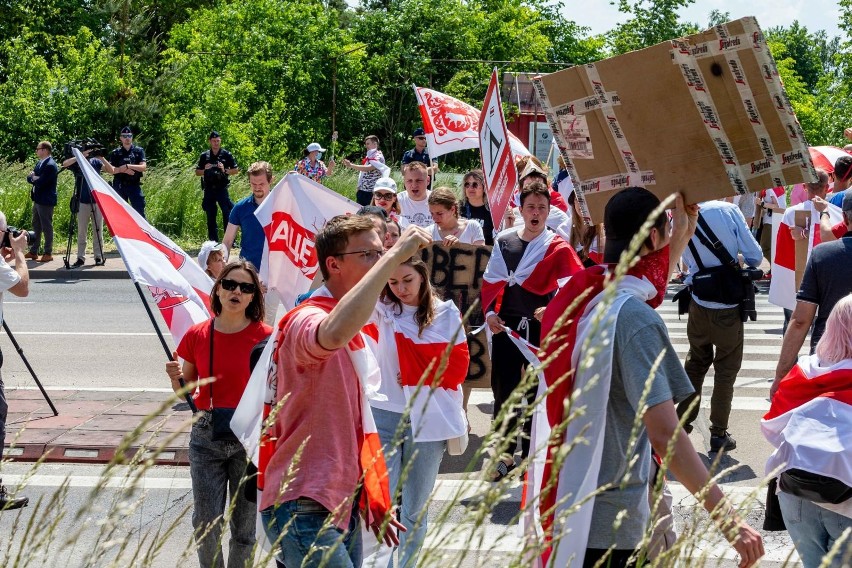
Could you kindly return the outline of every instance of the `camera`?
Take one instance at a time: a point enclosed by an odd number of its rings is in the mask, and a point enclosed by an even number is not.
[[[22,233],[26,233],[28,243],[29,242],[35,242],[36,237],[34,231],[25,231],[9,225],[3,235],[2,241],[0,241],[0,248],[6,248],[11,247],[10,237],[14,237],[16,238]]]
[[[764,276],[764,271],[758,268],[752,267],[747,267],[740,269],[741,276],[748,281],[754,281],[762,279]]]
[[[763,270],[753,267],[746,267],[739,270],[743,281],[743,299],[740,304],[740,309],[741,321],[745,322],[749,320],[756,321],[757,317],[755,298],[756,287],[753,282],[762,279],[764,275]]]
[[[72,140],[64,144],[63,158],[67,159],[74,156],[72,150],[76,148],[82,152],[85,152],[91,150],[89,157],[103,157],[106,152],[106,147],[94,138],[90,137],[84,139]]]

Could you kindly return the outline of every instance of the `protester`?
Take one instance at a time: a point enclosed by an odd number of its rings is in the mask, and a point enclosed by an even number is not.
[[[839,208],[842,204],[844,196],[852,185],[852,155],[849,156],[841,156],[835,161],[834,168],[835,184],[834,182],[833,194],[829,197],[828,201]]]
[[[3,322],[3,293],[8,292],[17,297],[27,297],[29,292],[29,274],[24,251],[27,245],[27,234],[23,232],[15,236],[9,232],[5,214],[0,211],[0,243],[8,238],[10,247],[0,249],[0,326]],[[0,512],[13,509],[18,509],[28,504],[28,498],[20,496],[16,493],[10,493],[0,478]],[[6,421],[8,413],[8,406],[5,396],[2,374],[0,374],[0,461],[2,461],[6,430]],[[14,260],[13,267],[7,263]],[[0,365],[2,362],[2,354],[0,354]]]
[[[401,211],[397,196],[397,187],[396,183],[392,178],[386,177],[382,177],[374,184],[373,195],[371,205],[380,207],[385,210],[388,219],[399,222],[403,228],[407,226],[408,222],[405,218],[401,216]]]
[[[770,393],[774,393],[781,381],[795,364],[796,358],[808,332],[812,328],[810,353],[813,353],[822,335],[830,314],[838,302],[852,291],[852,194],[847,193],[843,201],[842,214],[846,232],[839,240],[815,246],[808,260],[796,298],[796,304],[782,343],[774,380]]]
[[[226,264],[224,258],[224,245],[213,241],[206,241],[202,244],[197,257],[197,261],[200,267],[214,280],[218,278]]]
[[[106,159],[113,168],[110,172],[114,175],[113,187],[121,198],[126,201],[144,218],[145,214],[145,201],[141,186],[141,180],[147,168],[145,153],[141,147],[133,144],[133,132],[129,126],[125,126],[121,131],[120,135],[121,145],[110,152]]]
[[[572,224],[571,222],[570,242],[584,266],[588,267],[602,262],[602,253],[605,242],[603,224],[591,225],[586,225],[582,217],[576,197],[576,192],[571,192],[567,200],[571,210]]]
[[[93,226],[93,247],[95,266],[104,264],[105,260],[103,250],[103,217],[92,195],[90,186],[78,164],[76,157],[72,156],[62,162],[62,167],[71,171],[75,177],[75,192],[77,212],[77,258],[72,267],[77,268],[84,265],[89,222],[91,219]],[[85,150],[83,155],[98,175],[105,168],[108,172],[113,170],[112,166],[98,158],[89,156],[92,150]]]
[[[694,218],[679,196],[671,232],[658,198],[644,188],[629,188],[616,193],[605,206],[604,219],[607,240],[603,260],[609,266],[594,266],[572,276],[548,306],[541,327],[548,336],[540,358],[554,358],[544,371],[550,393],[546,396],[547,420],[552,428],[566,427],[550,448],[555,452],[564,443],[572,446],[559,471],[550,471],[555,463],[547,463],[542,475],[548,486],[541,489],[542,526],[554,536],[552,566],[568,566],[571,555],[575,564],[590,568],[602,559],[605,566],[622,567],[634,565],[649,522],[650,512],[647,496],[652,446],[676,477],[691,493],[703,495],[703,505],[742,558],[739,566],[751,566],[764,554],[761,536],[742,520],[708,473],[685,432],[679,426],[674,404],[692,392],[691,384],[668,337],[664,322],[653,308],[664,296],[672,259],[683,247],[695,226]],[[638,261],[618,284],[614,298],[604,301],[608,267],[617,262],[647,219],[654,222],[640,248]],[[566,423],[566,402],[571,399],[571,420]],[[593,498],[588,496],[602,488]]]
[[[547,169],[537,157],[530,155],[517,158],[515,163],[518,174],[518,186],[522,189],[528,184],[537,180],[542,182],[550,189],[551,206],[555,207],[564,213],[568,213],[568,206],[565,199],[554,187],[550,187],[548,183],[548,173]]]
[[[434,241],[441,242],[446,246],[450,247],[458,243],[477,245],[484,245],[485,241],[481,225],[475,222],[459,218],[459,204],[454,192],[449,187],[439,187],[432,191],[428,199],[429,208],[434,223],[426,228],[431,233]]]
[[[494,239],[494,226],[485,190],[484,173],[480,170],[471,170],[463,176],[463,196],[460,208],[460,213],[463,218],[475,221],[481,226],[486,246],[492,246]]]
[[[428,189],[430,182],[427,168],[420,162],[412,162],[403,167],[403,178],[406,191],[397,195],[402,217],[409,223],[424,227],[431,224],[432,220],[428,202],[428,198],[431,193]]]
[[[384,242],[385,250],[389,250],[399,239],[401,235],[402,229],[399,221],[395,220],[389,220],[387,223],[387,229],[386,238]]]
[[[192,522],[198,547],[199,564],[204,567],[225,567],[220,544],[224,523],[229,520],[230,532],[228,566],[244,566],[251,563],[255,544],[256,506],[245,498],[243,487],[247,458],[244,448],[230,430],[230,418],[239,402],[250,376],[249,359],[253,347],[273,332],[271,327],[263,323],[264,303],[257,274],[252,264],[243,259],[226,265],[214,284],[209,297],[213,318],[191,327],[182,338],[175,355],[183,359],[182,373],[176,369],[177,363],[167,364],[166,368],[176,392],[180,390],[179,379],[194,383],[201,378],[213,377],[213,382],[198,387],[192,398],[200,413],[192,428],[189,450],[194,506]],[[233,511],[225,506],[233,502]]]
[[[786,210],[786,194],[783,186],[778,187],[761,191],[758,197],[758,206],[756,212],[756,216],[758,223],[756,226],[755,237],[758,241],[761,247],[763,257],[771,262],[772,258],[771,252],[773,231],[772,229],[773,219],[773,215],[777,215],[780,223],[780,215]]]
[[[286,566],[315,566],[356,567],[361,565],[361,536],[358,519],[360,504],[358,488],[363,479],[365,524],[377,534],[391,507],[386,471],[367,398],[382,379],[374,372],[378,367],[369,328],[364,332],[380,294],[397,267],[431,242],[428,233],[420,227],[409,227],[395,245],[386,253],[371,221],[359,216],[338,216],[331,219],[316,235],[316,250],[325,285],[283,318],[278,327],[269,390],[276,395],[269,405],[284,401],[271,429],[271,459],[258,467],[264,474],[264,489],[260,505],[263,524],[271,542],[277,542]],[[403,526],[390,516],[384,539],[387,545],[398,545],[395,529]]]
[[[359,208],[355,215],[369,217],[374,224],[374,228],[379,236],[383,243],[387,240],[387,216],[385,211],[381,207],[370,205]]]
[[[228,150],[221,147],[221,138],[219,133],[214,130],[209,134],[208,141],[211,148],[200,155],[194,174],[201,177],[201,185],[203,194],[202,208],[206,215],[208,240],[218,241],[217,206],[222,212],[223,224],[226,228],[230,213],[234,205],[230,198],[229,192],[230,176],[236,175],[240,170],[234,157]]]
[[[308,145],[304,151],[304,155],[302,159],[298,161],[294,167],[294,171],[318,183],[324,184],[325,178],[333,175],[333,171],[335,163],[333,159],[329,162],[328,167],[319,159],[327,150],[318,143],[315,142]]]
[[[356,196],[357,203],[362,206],[369,204],[372,198],[373,188],[377,180],[383,176],[383,170],[388,171],[385,165],[385,159],[379,147],[379,140],[377,136],[373,135],[369,135],[364,140],[366,150],[366,154],[360,165],[354,164],[347,159],[343,160],[344,167],[359,171],[359,175]]]
[[[428,504],[448,440],[466,435],[468,427],[463,408],[461,384],[466,378],[470,359],[460,312],[452,301],[441,301],[433,291],[427,267],[423,261],[415,257],[402,263],[391,275],[380,296],[374,319],[379,331],[379,362],[382,379],[379,393],[388,400],[372,400],[371,404],[388,469],[390,494],[402,498],[399,518],[408,531],[400,534],[399,567],[415,568],[426,533]],[[443,357],[449,345],[453,345],[448,358]],[[446,364],[440,375],[437,369]]]
[[[493,417],[495,422],[492,428],[509,436],[508,454],[500,457],[492,479],[497,482],[515,468],[514,453],[520,408],[503,408],[515,389],[520,385],[528,362],[507,335],[506,329],[520,334],[529,344],[540,345],[540,324],[538,319],[557,288],[559,279],[565,278],[582,269],[582,264],[573,249],[560,237],[544,228],[550,205],[550,190],[538,180],[520,192],[520,212],[525,224],[519,229],[505,231],[497,238],[483,278],[482,303],[488,327],[493,335],[491,339],[491,384],[494,397]],[[524,416],[521,438],[522,460],[528,456],[531,415]],[[530,407],[534,401],[537,384],[531,384],[523,395]],[[496,422],[503,413],[501,424]]]
[[[33,202],[32,217],[32,225],[35,238],[33,242],[29,243],[30,248],[26,258],[43,262],[53,261],[52,250],[54,237],[53,222],[54,209],[57,203],[57,182],[59,170],[51,155],[52,145],[47,141],[42,141],[37,144],[36,152],[38,162],[26,179],[32,186],[30,196]],[[44,240],[43,254],[39,259],[38,254],[43,234]]]
[[[817,344],[813,355],[800,357],[796,366],[780,380],[772,397],[772,404],[761,425],[764,436],[776,448],[766,463],[766,474],[780,475],[777,494],[784,523],[805,568],[824,566],[842,567],[852,565],[852,539],[849,532],[852,527],[852,438],[848,435],[852,420],[852,295],[847,295],[837,302],[827,320],[824,333]],[[840,544],[831,563],[826,562],[827,556],[846,531],[845,542]]]
[[[426,136],[423,128],[416,128],[411,135],[414,142],[414,147],[404,153],[400,163],[404,166],[414,161],[423,163],[427,168],[427,174],[434,180],[438,170],[438,163],[436,159],[431,159],[428,152]]]
[[[790,202],[791,206],[795,206],[804,202],[808,199],[807,192],[806,188],[804,183],[800,183],[794,185],[790,193]]]

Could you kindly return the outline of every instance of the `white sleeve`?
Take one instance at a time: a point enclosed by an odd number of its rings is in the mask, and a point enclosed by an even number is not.
[[[20,276],[5,260],[0,257],[0,293],[4,292],[17,284],[20,280]]]

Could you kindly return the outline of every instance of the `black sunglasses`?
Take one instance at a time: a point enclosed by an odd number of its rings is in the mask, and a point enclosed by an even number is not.
[[[222,288],[227,291],[233,291],[239,286],[242,293],[249,294],[255,294],[257,287],[252,283],[248,283],[240,282],[230,279],[224,278],[219,282]]]
[[[471,187],[479,187],[480,184],[477,182],[465,182],[462,186],[466,188]]]

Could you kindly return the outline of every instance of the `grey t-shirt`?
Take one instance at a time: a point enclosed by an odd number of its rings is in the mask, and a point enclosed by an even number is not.
[[[630,298],[624,304],[619,313],[615,328],[612,376],[606,418],[605,435],[598,486],[612,483],[614,487],[598,495],[595,500],[588,547],[602,549],[614,545],[618,549],[633,549],[637,547],[649,523],[648,482],[650,471],[651,450],[644,425],[640,420],[636,447],[637,459],[627,472],[632,455],[626,455],[635,417],[639,409],[639,402],[652,366],[661,352],[665,354],[653,378],[646,402],[648,408],[667,401],[680,402],[694,390],[669,339],[664,322],[652,308],[637,298]],[[628,512],[616,531],[613,527],[614,521],[621,510]],[[620,486],[628,473],[626,484]]]
[[[811,354],[824,331],[826,322],[833,307],[844,297],[852,292],[852,236],[845,236],[839,240],[821,244],[812,249],[796,299],[818,305],[818,310],[811,337]]]

